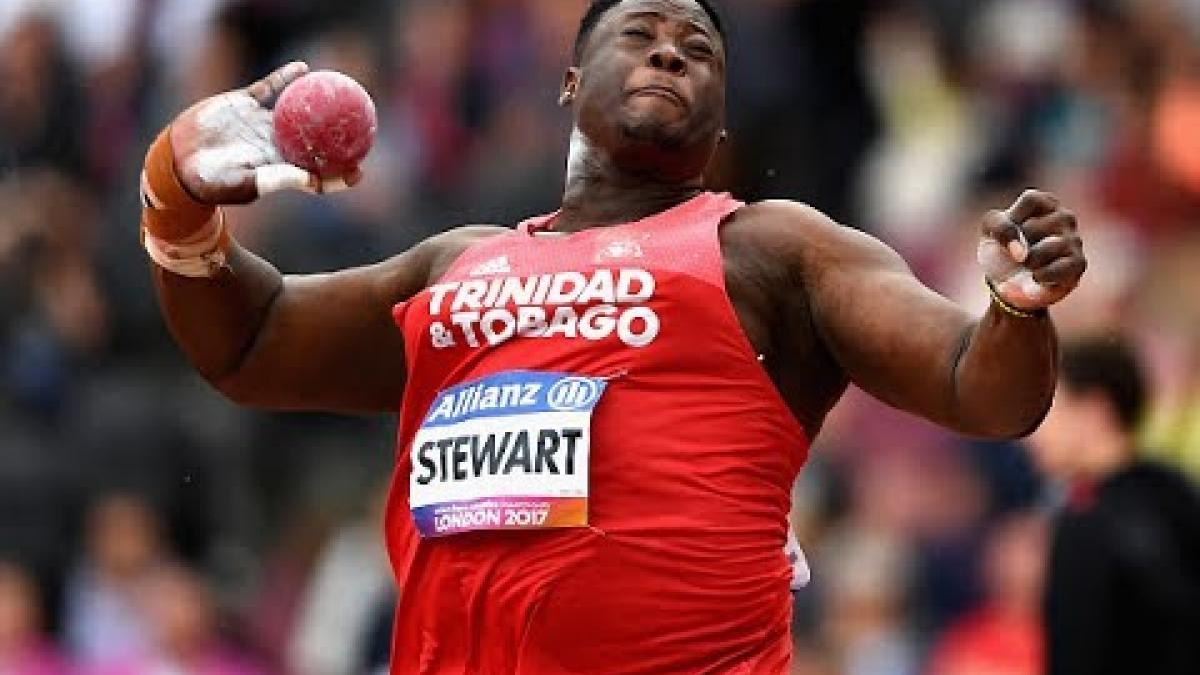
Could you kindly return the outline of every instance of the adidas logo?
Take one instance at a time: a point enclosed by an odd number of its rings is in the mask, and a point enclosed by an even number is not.
[[[644,253],[640,245],[634,241],[614,241],[609,243],[598,253],[597,257],[601,259],[609,259],[640,258],[644,257]]]
[[[512,270],[507,256],[501,256],[486,261],[478,265],[471,270],[469,274],[473,277],[503,274],[510,274]]]

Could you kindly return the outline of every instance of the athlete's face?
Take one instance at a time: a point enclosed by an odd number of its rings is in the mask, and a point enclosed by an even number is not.
[[[607,12],[596,25],[583,51],[580,67],[569,69],[564,82],[564,96],[575,108],[577,126],[592,141],[618,158],[640,162],[667,178],[693,176],[703,171],[714,153],[725,120],[725,50],[720,35],[705,11],[695,0],[626,0]]]

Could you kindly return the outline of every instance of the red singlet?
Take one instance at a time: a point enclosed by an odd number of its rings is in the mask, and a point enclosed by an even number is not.
[[[554,216],[539,217],[469,248],[437,284],[396,307],[395,317],[405,336],[408,377],[401,416],[397,462],[386,526],[389,551],[400,589],[393,644],[392,673],[496,675],[723,673],[781,675],[790,659],[791,569],[784,553],[792,482],[807,456],[808,439],[761,367],[726,295],[718,228],[741,204],[727,195],[705,194],[641,221],[566,235],[535,236]],[[410,506],[418,491],[488,480],[560,481],[565,470],[581,472],[587,486],[586,525],[572,528],[468,532],[424,537],[418,527],[462,527],[488,522],[489,511],[445,512],[419,525]],[[489,375],[520,379],[535,371],[607,382],[592,412],[562,414],[590,417],[590,462],[571,468],[570,453],[585,446],[577,430],[531,431],[523,451],[502,431],[510,418],[485,417],[464,423],[486,432],[463,432],[439,445],[434,422],[450,423],[521,401]],[[519,419],[537,420],[585,397],[586,382],[550,393],[553,406]],[[524,513],[515,524],[545,523],[546,515]]]

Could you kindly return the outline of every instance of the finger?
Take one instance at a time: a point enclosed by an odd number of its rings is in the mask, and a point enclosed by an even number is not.
[[[254,173],[252,169],[239,168],[230,170],[219,191],[219,197],[212,202],[230,205],[242,205],[249,204],[256,200],[258,195],[255,186]]]
[[[1077,285],[1087,266],[1086,260],[1080,256],[1073,256],[1065,258],[1061,258],[1033,271],[1033,279],[1043,286],[1072,288]]]
[[[1017,263],[1023,263],[1028,253],[1029,243],[1023,230],[1016,222],[1011,219],[1006,211],[993,210],[986,213],[983,222],[983,234],[1001,244]]]
[[[1073,211],[1061,209],[1047,215],[1033,218],[1026,221],[1022,227],[1032,243],[1036,243],[1047,237],[1058,236],[1072,236],[1077,229],[1077,218]]]
[[[301,61],[295,61],[287,64],[277,69],[265,77],[247,87],[246,92],[260,104],[265,107],[270,107],[288,85],[309,72],[309,68],[307,64]]]
[[[322,181],[322,192],[340,192],[343,190],[347,190],[362,182],[362,169],[355,167],[345,175],[335,178],[327,178]]]
[[[347,190],[356,185],[362,180],[363,174],[360,168],[356,167],[343,176],[330,178],[325,178],[320,181],[320,193],[330,194]]]
[[[1024,224],[1028,219],[1052,213],[1060,207],[1059,198],[1049,193],[1036,190],[1026,190],[1018,198],[1005,212],[1010,220],[1017,224]]]
[[[1032,246],[1025,262],[1026,266],[1031,269],[1037,269],[1045,266],[1060,258],[1069,257],[1076,252],[1076,243],[1074,239],[1066,236],[1057,235],[1043,239]]]
[[[257,167],[253,172],[253,176],[256,196],[260,197],[277,192],[291,190],[315,193],[321,191],[321,182],[318,177],[294,165],[283,163]]]
[[[1039,284],[1026,269],[1001,282],[995,284],[996,293],[1008,304],[1023,311],[1032,311],[1048,305],[1053,299],[1054,292],[1050,287]]]
[[[319,192],[323,194],[331,194],[348,190],[350,186],[344,177],[334,177],[330,178],[320,179]]]

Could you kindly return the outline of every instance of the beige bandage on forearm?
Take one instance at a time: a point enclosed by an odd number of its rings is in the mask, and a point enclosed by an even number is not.
[[[199,202],[186,191],[176,172],[169,126],[156,139],[148,151],[141,179],[141,193],[143,208],[141,221],[142,243],[150,258],[159,266],[176,274],[189,277],[212,277],[223,267],[230,240],[226,231],[223,213],[217,207]]]

